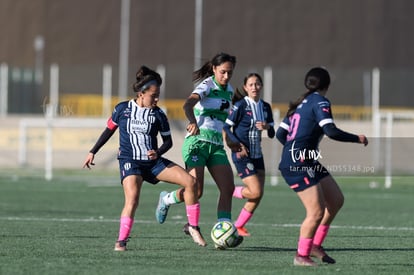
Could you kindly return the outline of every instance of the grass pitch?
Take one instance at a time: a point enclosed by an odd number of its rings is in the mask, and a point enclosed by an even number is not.
[[[144,184],[133,230],[127,252],[114,252],[113,247],[118,234],[119,216],[123,203],[123,194],[116,171],[83,170],[77,171],[59,171],[51,182],[44,181],[39,171],[0,171],[0,274],[247,274],[414,274],[414,234],[414,177],[395,178],[391,189],[384,189],[380,179],[358,177],[337,179],[345,195],[345,204],[334,223],[324,246],[331,256],[337,260],[337,265],[321,265],[315,268],[294,267],[292,263],[296,248],[299,226],[304,216],[304,210],[296,196],[281,179],[278,186],[267,185],[262,203],[247,226],[252,235],[244,240],[240,247],[223,251],[216,250],[209,236],[211,228],[215,222],[215,213],[218,191],[214,184],[206,184],[201,204],[200,227],[208,243],[208,247],[198,247],[181,230],[186,218],[183,204],[170,208],[167,220],[162,226],[156,222],[154,214],[160,190],[174,190],[174,185],[162,183],[156,185]],[[235,220],[243,204],[241,200],[233,199],[233,217]],[[381,183],[374,189],[370,183],[375,180]]]

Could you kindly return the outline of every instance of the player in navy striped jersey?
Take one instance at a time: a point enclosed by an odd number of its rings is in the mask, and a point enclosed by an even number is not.
[[[234,104],[231,109],[224,128],[226,135],[227,144],[230,148],[233,162],[245,186],[236,186],[233,197],[247,200],[236,221],[235,225],[240,236],[251,236],[245,227],[246,223],[250,220],[255,210],[258,206],[263,195],[265,180],[265,167],[261,144],[262,131],[267,130],[268,137],[272,138],[275,136],[274,123],[272,111],[270,104],[261,100],[261,92],[263,85],[262,77],[254,72],[245,77],[242,92],[237,89],[233,101]]]
[[[136,94],[136,98],[119,103],[108,120],[107,126],[87,156],[83,166],[90,169],[94,162],[94,156],[103,145],[108,141],[115,131],[119,128],[119,151],[118,155],[121,181],[123,187],[125,199],[124,206],[121,214],[118,240],[115,245],[115,251],[125,251],[127,242],[133,225],[135,213],[138,207],[140,191],[144,180],[152,184],[163,181],[179,185],[185,190],[184,197],[189,225],[189,232],[195,243],[204,247],[206,243],[201,234],[198,226],[200,209],[197,192],[196,179],[181,167],[161,156],[172,147],[172,140],[169,123],[165,114],[157,105],[159,98],[162,79],[158,73],[142,65],[136,76],[136,82],[133,87]],[[157,137],[160,133],[163,143],[158,147]]]
[[[318,257],[322,262],[332,264],[336,261],[327,255],[321,245],[327,235],[331,223],[344,203],[344,197],[337,183],[327,170],[318,160],[321,154],[318,147],[320,141],[324,135],[338,141],[360,143],[367,145],[368,141],[365,135],[356,135],[339,130],[334,123],[331,111],[331,104],[325,96],[330,85],[330,76],[326,69],[319,67],[314,67],[306,74],[304,84],[308,91],[295,102],[290,104],[288,112],[278,129],[276,135],[279,141],[284,145],[281,160],[279,166],[282,175],[287,183],[297,194],[306,209],[306,216],[301,225],[297,253],[294,259],[294,265],[305,266],[313,266],[317,265],[309,256]]]

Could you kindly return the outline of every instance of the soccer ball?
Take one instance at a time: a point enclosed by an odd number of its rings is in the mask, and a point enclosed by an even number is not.
[[[237,229],[234,225],[234,224],[229,221],[218,221],[213,227],[211,231],[211,237],[217,249],[224,249],[228,248],[233,247],[236,242],[236,241],[239,236],[237,230]]]

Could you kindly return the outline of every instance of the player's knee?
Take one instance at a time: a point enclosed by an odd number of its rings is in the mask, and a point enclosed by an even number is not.
[[[258,186],[246,186],[243,190],[243,196],[248,199],[256,201],[260,201],[263,195],[263,188],[261,188]]]
[[[262,198],[263,194],[264,193],[260,190],[256,189],[254,190],[252,190],[251,193],[251,199],[254,200],[258,200],[258,201]]]
[[[312,220],[315,224],[319,224],[322,220],[324,215],[324,209],[322,208],[318,209],[314,209],[311,213],[308,213],[308,218]]]
[[[183,184],[182,185],[186,190],[195,191],[197,188],[197,184],[196,180],[193,176],[189,175],[186,175],[188,176],[182,179]]]

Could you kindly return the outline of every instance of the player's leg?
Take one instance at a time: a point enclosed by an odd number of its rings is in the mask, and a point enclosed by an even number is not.
[[[317,264],[311,260],[310,256],[314,235],[323,217],[324,210],[325,206],[321,189],[319,185],[314,185],[310,187],[301,191],[298,191],[297,194],[300,199],[306,210],[306,216],[301,225],[298,246],[297,254],[294,260],[294,265],[313,266]]]
[[[333,220],[339,211],[342,207],[344,203],[344,197],[342,192],[339,186],[333,177],[330,175],[325,177],[320,180],[320,184],[325,200],[326,211],[325,212],[321,224],[325,224],[327,225],[331,224]]]
[[[181,203],[185,201],[185,189],[184,187],[170,192],[162,191],[159,196],[159,201],[155,213],[156,218],[158,222],[162,224],[165,220],[167,216],[169,208],[172,205]],[[204,167],[200,166],[201,167],[195,167],[188,170],[189,174],[196,179],[196,196],[198,200],[201,198],[203,192],[204,178]]]
[[[199,223],[200,210],[200,206],[198,198],[196,179],[187,172],[181,167],[177,165],[172,163],[161,172],[157,175],[157,179],[167,182],[180,185],[184,188],[183,199],[186,205],[186,211],[188,220],[189,228],[189,232],[195,242],[201,246],[206,246],[206,243],[200,232]]]
[[[198,199],[202,198],[204,183],[204,166],[196,166],[198,167],[187,168],[187,172],[191,175],[196,179]],[[191,235],[189,230],[190,224],[186,223],[183,227],[182,231],[187,235]],[[180,192],[179,195],[180,200],[184,200],[184,192]]]
[[[233,173],[231,167],[229,163],[225,164],[213,165],[211,167],[207,167],[214,180],[219,190],[219,196],[217,208],[217,215],[218,221],[226,220],[231,222],[232,195],[234,191],[234,182]],[[238,236],[232,246],[233,248],[239,246],[243,240],[243,236]]]
[[[230,164],[220,164],[218,165],[214,165],[208,168],[211,175],[219,190],[219,196],[217,208],[217,216],[218,220],[231,220],[232,197],[234,189],[234,179],[232,170]]]
[[[124,192],[124,206],[121,212],[118,240],[115,245],[115,251],[126,251],[126,244],[129,238],[130,233],[133,225],[135,212],[138,206],[140,193],[141,188],[143,180],[140,175],[129,175],[123,179],[122,184]]]
[[[184,142],[182,150],[182,154],[185,165],[186,163],[187,170],[191,175],[197,179],[198,191],[198,198],[201,198],[203,190],[203,184],[205,160],[207,155],[202,149],[202,143],[197,143],[195,139],[187,138]],[[180,188],[171,192],[163,191],[160,194],[159,198],[159,202],[156,209],[156,218],[160,224],[165,221],[168,211],[168,210],[171,205],[180,203],[184,201],[184,188]],[[187,233],[185,226],[184,232]]]
[[[323,218],[315,234],[311,255],[317,257],[322,261],[326,263],[335,263],[335,260],[327,255],[322,246],[322,244],[326,237],[329,231],[331,223],[343,205],[344,201],[344,197],[340,188],[334,179],[331,175],[329,175],[320,180],[320,184],[325,200],[325,210]]]
[[[241,197],[247,199],[247,201],[240,212],[235,224],[238,230],[239,235],[244,236],[251,236],[245,226],[252,216],[254,212],[257,208],[260,202],[263,195],[264,185],[264,170],[258,170],[256,174],[246,177],[242,179],[244,186],[237,186],[234,191],[233,196],[235,196],[236,190],[240,188]]]

